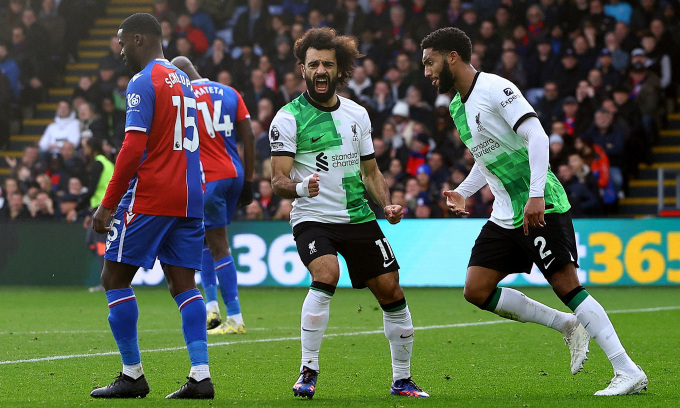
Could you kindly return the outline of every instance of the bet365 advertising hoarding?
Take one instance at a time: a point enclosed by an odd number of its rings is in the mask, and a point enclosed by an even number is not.
[[[601,285],[680,285],[680,218],[651,218],[647,219],[574,219],[580,267],[578,273],[581,282],[590,286]],[[431,219],[427,220],[405,220],[394,226],[383,220],[379,222],[400,265],[400,281],[403,286],[463,287],[470,253],[475,240],[486,220],[474,219]],[[309,273],[299,258],[289,223],[283,222],[233,223],[229,228],[230,243],[238,274],[238,284],[245,286],[261,285],[272,286],[309,286],[310,280]],[[530,273],[509,275],[501,284],[516,286],[548,285],[536,266]],[[140,285],[155,285],[163,282],[163,274],[158,263],[152,270],[140,270],[133,283]],[[351,287],[345,263],[341,259],[341,276],[338,286]],[[541,241],[536,239],[535,244],[540,249]],[[195,278],[200,281],[198,273]]]

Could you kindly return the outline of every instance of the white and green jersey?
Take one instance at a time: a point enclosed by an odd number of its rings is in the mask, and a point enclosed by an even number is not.
[[[486,179],[495,198],[490,220],[504,228],[516,228],[522,226],[524,207],[529,199],[530,175],[529,156],[525,139],[516,133],[518,127],[526,119],[536,115],[535,111],[513,83],[497,75],[478,72],[467,95],[461,97],[460,93],[453,98],[449,110],[462,140],[474,157],[476,163]],[[544,194],[546,213],[563,213],[569,210],[570,206],[564,189],[553,173],[548,169]]]
[[[318,173],[320,186],[319,195],[315,197],[301,197],[294,200],[291,215],[291,226],[306,221],[329,223],[353,224],[366,222],[376,219],[364,196],[366,190],[360,175],[360,161],[372,159],[375,155],[371,137],[371,123],[367,112],[363,107],[348,99],[338,96],[338,104],[329,108],[318,105],[304,93],[283,107],[276,115],[271,124],[269,134],[272,156],[289,156],[295,158],[290,177],[293,181],[300,182],[309,175]]]

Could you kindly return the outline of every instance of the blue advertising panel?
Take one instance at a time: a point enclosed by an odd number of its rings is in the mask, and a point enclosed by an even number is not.
[[[578,219],[574,221],[580,266],[578,274],[582,283],[589,285],[680,285],[680,218],[651,219]],[[394,226],[383,220],[379,222],[400,264],[400,281],[403,286],[428,286],[463,287],[470,251],[485,219],[440,219],[412,220],[408,219]],[[309,274],[298,256],[290,226],[285,222],[243,222],[230,225],[229,230],[232,251],[238,271],[239,285],[292,286],[308,286],[310,282]],[[517,286],[548,285],[541,274],[535,267],[531,274],[517,274],[509,276],[502,284]],[[161,283],[164,276],[157,264],[152,270],[140,270],[133,283],[152,285]],[[351,287],[344,261],[341,261],[340,287]]]

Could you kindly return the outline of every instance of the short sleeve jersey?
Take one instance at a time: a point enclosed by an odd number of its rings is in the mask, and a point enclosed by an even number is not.
[[[196,124],[196,100],[189,80],[185,73],[164,59],[155,59],[132,78],[128,85],[126,95],[126,132],[137,131],[146,133],[148,137],[146,148],[135,174],[119,206],[131,212],[152,215],[203,218],[203,194],[201,166],[199,156],[199,142]],[[128,133],[125,137],[135,137]]]
[[[234,88],[205,79],[191,81],[197,101],[199,134],[200,138],[200,157],[206,182],[243,176],[243,170],[234,135],[234,123],[249,118],[250,115],[241,96]]]
[[[313,221],[325,223],[354,224],[375,220],[375,216],[364,197],[366,190],[360,175],[360,161],[374,159],[374,151],[371,137],[371,124],[366,110],[351,100],[338,96],[338,104],[329,108],[318,105],[305,93],[286,105],[277,113],[272,122],[269,133],[272,156],[289,156],[295,158],[290,176],[293,181],[300,182],[310,175],[318,172],[320,188],[319,195],[315,197],[301,197],[294,200],[291,221],[292,226],[305,221]]]
[[[484,175],[495,198],[490,220],[503,228],[517,228],[522,225],[524,207],[529,199],[530,171],[527,144],[524,138],[516,133],[518,127],[526,119],[537,115],[532,107],[513,83],[497,75],[478,72],[468,93],[463,98],[459,93],[454,97],[449,107],[450,113],[459,132],[461,139],[473,155],[475,161]],[[553,173],[548,169],[544,195],[546,206],[546,213],[563,213],[569,210],[570,206],[564,189]]]

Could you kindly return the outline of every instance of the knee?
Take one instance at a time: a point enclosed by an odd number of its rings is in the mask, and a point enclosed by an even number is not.
[[[477,289],[472,288],[467,285],[464,288],[464,296],[467,301],[481,309],[489,295],[488,293],[484,293]]]

